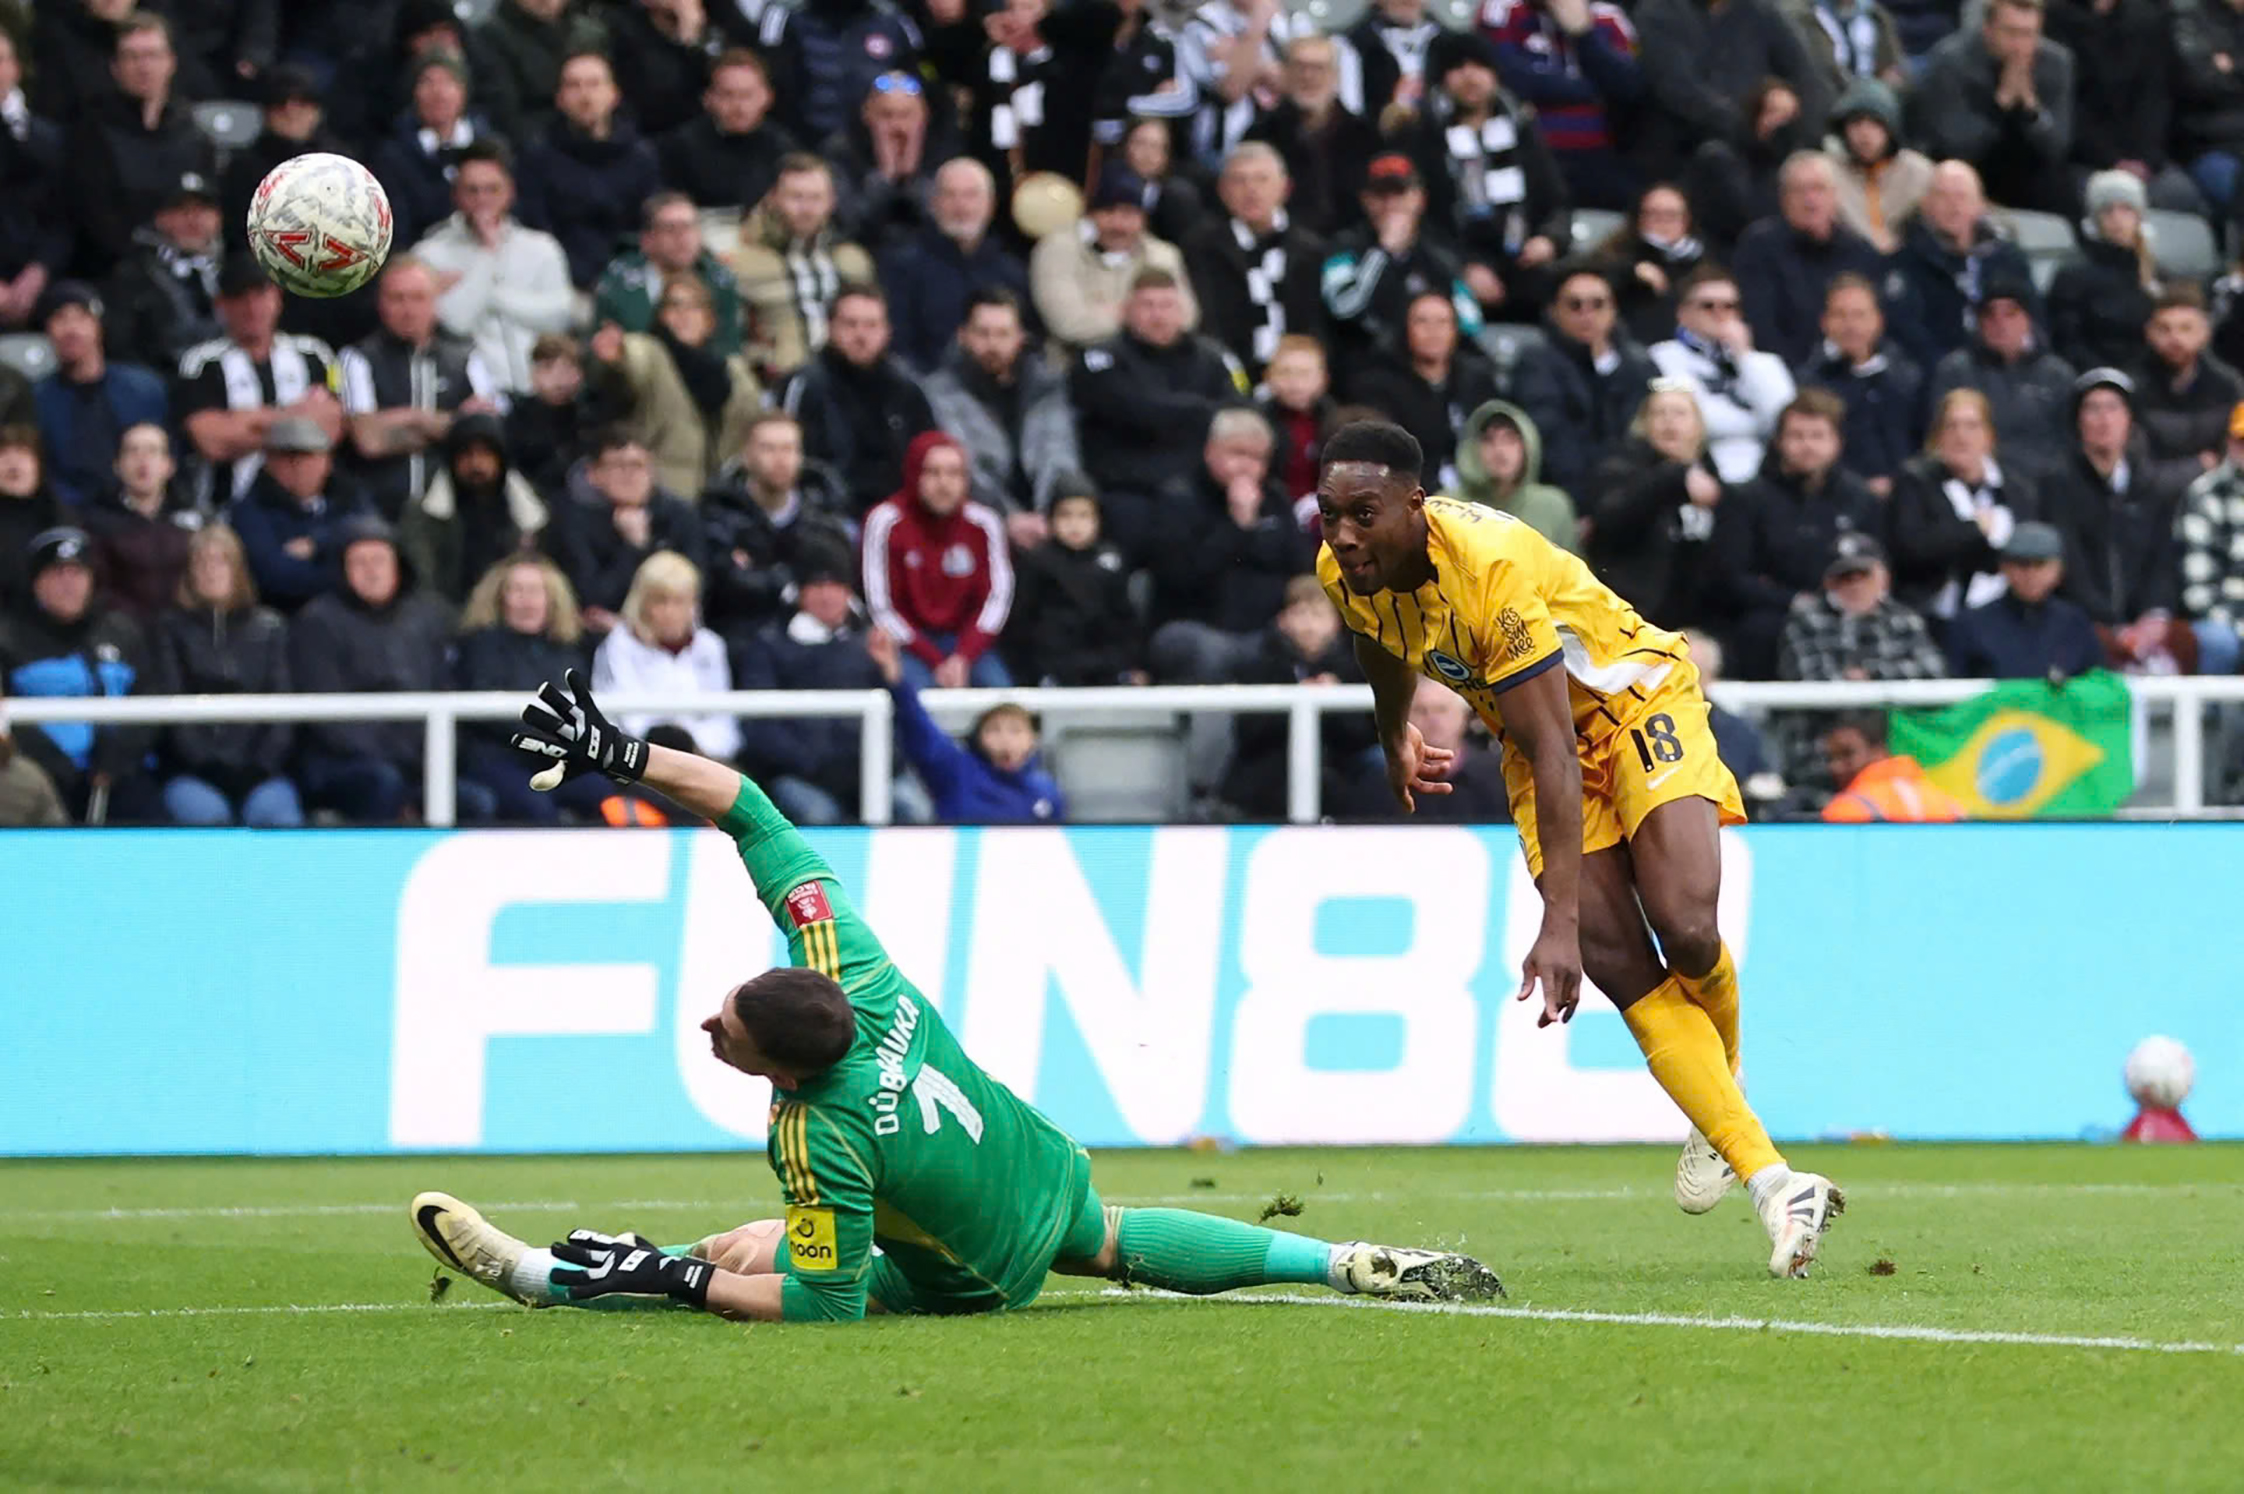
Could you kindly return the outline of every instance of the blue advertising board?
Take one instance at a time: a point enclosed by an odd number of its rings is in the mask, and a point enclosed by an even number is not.
[[[0,1155],[727,1149],[761,1143],[769,1091],[712,1060],[697,1025],[728,989],[784,952],[726,840],[709,832],[12,832],[0,835]],[[1594,997],[1571,1028],[1540,1031],[1513,995],[1540,909],[1508,832],[1460,828],[834,829],[814,836],[890,949],[983,1064],[1089,1145],[1167,1145],[1206,1135],[1251,1144],[1677,1140],[1685,1124],[1645,1073],[1618,1015]],[[2244,950],[2233,868],[2244,855],[2241,826],[1975,825],[1947,827],[1760,827],[1726,833],[1722,924],[1742,967],[1747,1085],[1773,1134],[1796,1139],[1876,1130],[1907,1138],[2071,1138],[2126,1121],[2120,1064],[2138,1039],[2161,1031],[2190,1045],[2200,1084],[2186,1111],[2203,1134],[2244,1136],[2244,1028],[2231,990]]]

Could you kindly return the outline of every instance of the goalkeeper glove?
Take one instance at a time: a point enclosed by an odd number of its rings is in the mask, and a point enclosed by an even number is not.
[[[521,713],[522,729],[510,735],[510,744],[520,750],[554,761],[531,778],[531,787],[546,793],[586,771],[600,771],[619,784],[639,781],[648,760],[648,743],[618,731],[601,712],[579,673],[574,668],[565,672],[566,692],[548,680]]]
[[[669,1257],[641,1235],[614,1236],[579,1228],[550,1247],[557,1264],[549,1272],[551,1284],[564,1288],[574,1302],[612,1294],[665,1297],[696,1308],[705,1308],[710,1285],[716,1268],[709,1262],[691,1257]]]

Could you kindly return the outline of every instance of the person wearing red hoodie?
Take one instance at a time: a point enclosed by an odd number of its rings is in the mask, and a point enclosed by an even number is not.
[[[915,688],[1004,687],[1012,683],[992,645],[1006,624],[1015,585],[1002,518],[992,509],[969,500],[968,458],[958,442],[942,432],[926,432],[914,439],[905,456],[902,488],[866,515],[862,544],[865,599],[876,623],[902,646],[904,674]]]

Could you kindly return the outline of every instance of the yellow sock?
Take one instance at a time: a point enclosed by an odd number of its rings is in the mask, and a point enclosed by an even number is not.
[[[1657,1081],[1743,1180],[1783,1160],[1743,1096],[1724,1061],[1721,1041],[1708,1014],[1685,995],[1678,978],[1672,976],[1622,1012]]]
[[[1688,999],[1708,1015],[1721,1039],[1731,1074],[1736,1075],[1740,1068],[1739,1021],[1739,993],[1736,967],[1726,942],[1720,942],[1717,962],[1702,976],[1692,977],[1670,970]]]

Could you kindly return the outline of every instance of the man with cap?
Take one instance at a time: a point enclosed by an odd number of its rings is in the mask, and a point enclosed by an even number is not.
[[[135,231],[148,222],[184,175],[194,172],[208,182],[216,178],[215,148],[172,88],[176,66],[169,22],[148,10],[135,11],[117,27],[112,71],[118,90],[80,118],[68,155],[74,175],[72,197],[82,235],[81,259],[106,270],[130,249]]]
[[[47,530],[34,537],[27,553],[33,604],[0,621],[0,691],[14,697],[112,697],[133,694],[145,668],[143,635],[130,618],[96,602],[90,538],[80,529],[65,526]],[[15,726],[15,747],[47,772],[75,818],[135,820],[155,817],[155,786],[140,770],[154,733],[141,726],[97,726],[81,722],[51,722]]]
[[[2190,622],[2198,646],[2200,674],[2236,674],[2244,648],[2244,563],[2244,401],[2230,412],[2224,461],[2195,480],[2187,491],[2177,529],[2180,546],[2180,606]]]
[[[1884,548],[1868,533],[1849,531],[1836,539],[1820,587],[1797,598],[1785,622],[1779,649],[1777,678],[1814,681],[1877,681],[1940,678],[1946,675],[1946,662],[1921,616],[1892,597]],[[1802,718],[1781,735],[1787,781],[1797,784],[1817,782],[1820,768],[1815,752],[1816,722]]]
[[[1449,293],[1457,309],[1461,335],[1476,338],[1482,327],[1479,301],[1464,282],[1461,264],[1453,254],[1421,236],[1428,198],[1415,166],[1407,155],[1391,152],[1373,159],[1359,197],[1367,223],[1344,231],[1333,239],[1322,272],[1324,303],[1333,323],[1333,349],[1337,361],[1368,353],[1401,351],[1407,306],[1427,292]]]
[[[240,247],[254,189],[273,168],[296,155],[313,152],[355,154],[326,127],[324,99],[311,70],[290,62],[267,70],[258,91],[263,105],[261,132],[252,143],[233,152],[222,180],[221,200],[228,233],[235,247]]]
[[[1033,249],[1028,270],[1036,310],[1052,340],[1071,353],[1115,335],[1121,324],[1123,305],[1138,274],[1149,267],[1169,271],[1183,288],[1185,328],[1197,327],[1199,316],[1180,250],[1146,231],[1145,181],[1122,165],[1110,164],[1102,173],[1081,221],[1046,236]]]
[[[191,346],[180,358],[171,401],[195,455],[205,463],[203,489],[211,506],[221,506],[246,494],[257,475],[261,451],[271,424],[284,415],[301,416],[318,426],[331,445],[342,429],[344,411],[334,392],[341,386],[337,355],[321,340],[278,329],[283,294],[248,255],[230,257],[222,267],[217,308],[224,335]]]
[[[42,319],[56,357],[57,371],[40,380],[33,392],[49,480],[62,500],[85,508],[110,485],[120,441],[126,430],[141,423],[168,424],[168,401],[164,384],[152,371],[136,364],[109,362],[104,351],[103,302],[90,284],[68,279],[52,286],[44,299]]]
[[[467,340],[438,327],[437,278],[427,265],[411,255],[393,256],[381,271],[377,294],[378,330],[340,354],[341,399],[358,472],[372,502],[392,520],[429,485],[433,464],[427,454],[443,440],[458,414],[502,412],[504,396],[478,353]]]
[[[261,462],[245,495],[233,502],[227,516],[242,542],[261,602],[287,615],[313,598],[330,590],[335,583],[339,525],[364,507],[351,489],[335,487],[331,436],[315,421],[302,415],[285,414],[271,421],[262,435]]]
[[[2180,588],[2180,546],[2175,533],[2183,492],[2195,462],[2163,463],[2152,460],[2134,422],[2134,385],[2127,375],[2113,368],[2096,368],[2074,382],[2070,404],[2071,432],[2058,467],[2043,484],[2043,516],[2063,534],[2067,563],[2062,594],[2085,609],[2103,639],[2113,667],[2162,672],[2193,672],[2197,663],[2194,634],[2173,616]]]
[[[1998,553],[1999,569],[2008,589],[2003,594],[1959,614],[1950,626],[1947,647],[1951,675],[1964,678],[2063,680],[2103,666],[2106,653],[2087,614],[2078,605],[2056,594],[2064,573],[2064,539],[2054,526],[2036,521],[2020,523]],[[2230,661],[2235,658],[2235,633],[2227,633]]]
[[[1957,388],[1976,389],[1988,398],[2004,460],[2039,478],[2052,474],[2070,440],[2067,428],[2075,370],[2045,346],[2033,319],[2034,295],[2031,280],[1992,273],[1982,278],[1973,303],[1977,326],[1970,343],[1944,356],[1934,369],[1926,398],[1927,407],[1937,408],[1945,395]]]
[[[430,692],[448,689],[452,613],[449,605],[425,590],[416,590],[401,561],[394,530],[376,515],[363,513],[343,521],[337,532],[342,584],[308,603],[289,626],[290,672],[295,689],[303,693]],[[299,728],[300,778],[307,803],[363,824],[395,824],[420,782],[426,733],[419,721],[311,723]]]
[[[132,248],[108,284],[105,344],[110,357],[169,372],[191,346],[222,334],[216,307],[223,250],[219,201],[209,179],[193,171],[179,177],[151,223],[135,231]]]

